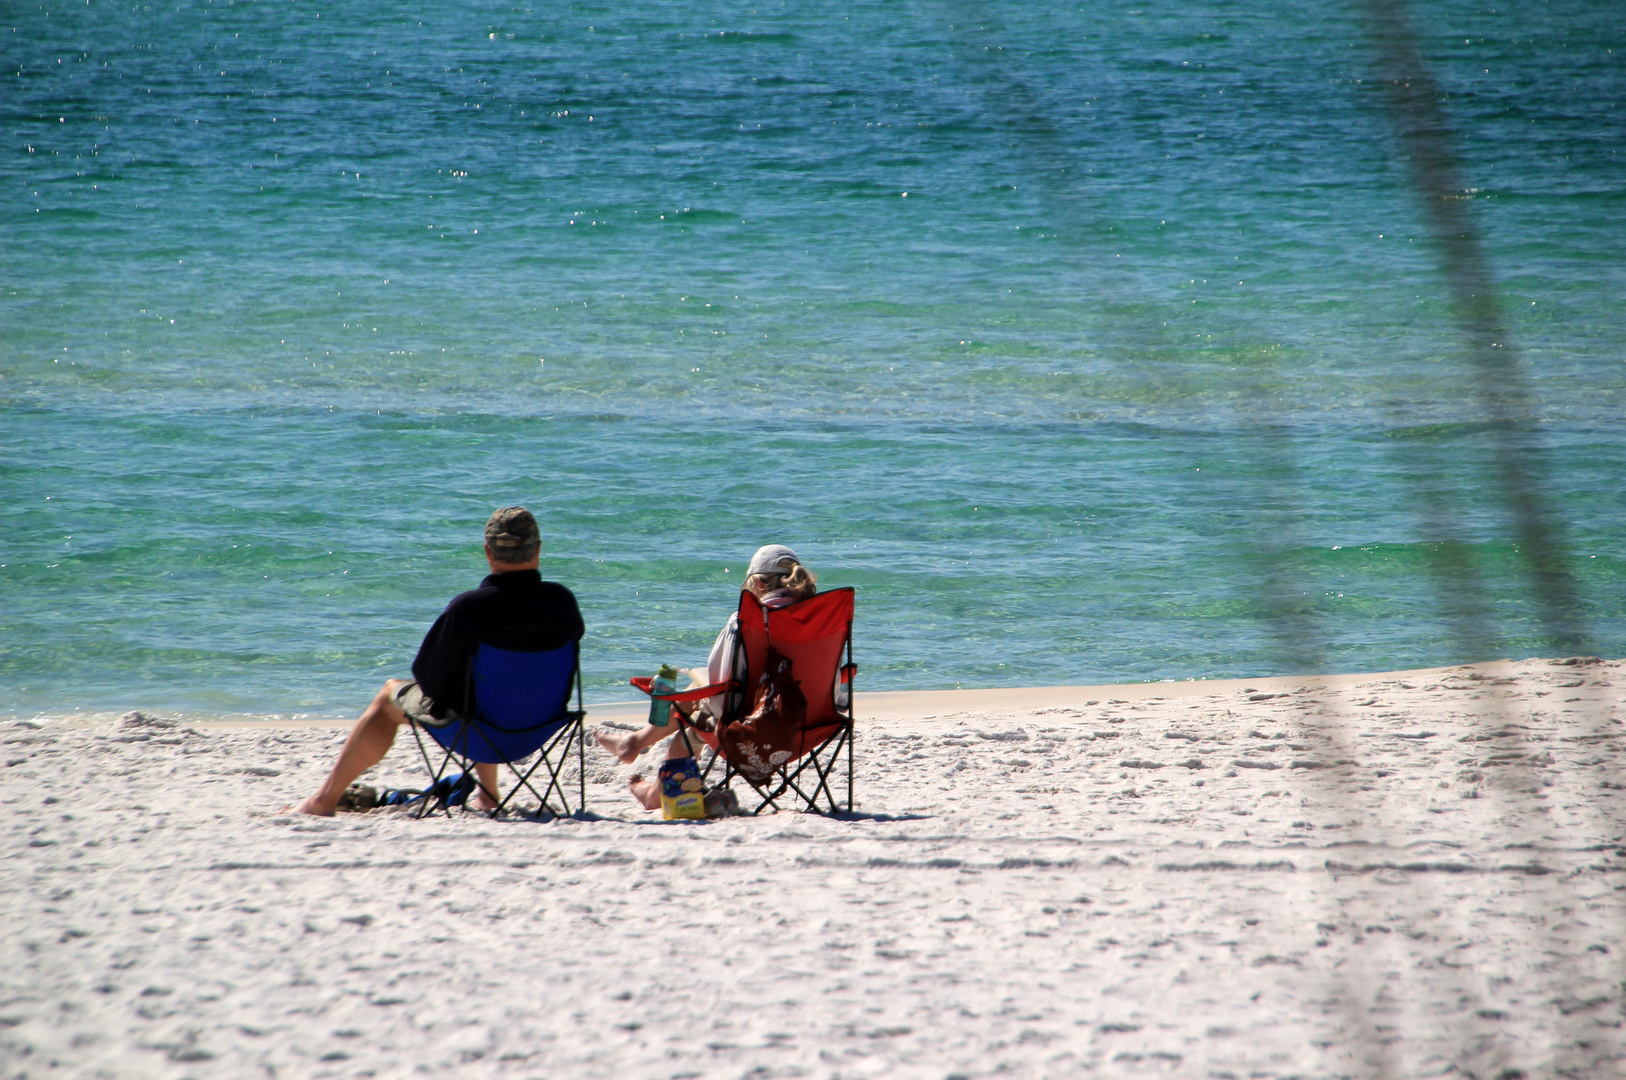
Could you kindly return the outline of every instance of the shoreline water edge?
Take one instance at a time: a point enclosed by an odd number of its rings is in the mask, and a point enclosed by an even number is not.
[[[1371,672],[1212,678],[1042,686],[980,687],[952,689],[859,691],[864,713],[860,719],[878,720],[931,719],[941,716],[982,710],[1091,708],[1103,702],[1153,700],[1225,694],[1235,691],[1282,693],[1309,687],[1340,688],[1369,681],[1437,679],[1453,672],[1495,673],[1516,668],[1519,663],[1540,663],[1540,657],[1520,661],[1505,658],[1477,663]],[[324,716],[301,713],[248,713],[214,714],[139,707],[132,709],[103,710],[0,717],[0,724],[61,724],[92,727],[123,722],[132,716],[198,728],[349,728],[356,716]],[[588,723],[603,722],[619,725],[642,720],[648,713],[647,700],[586,701]],[[1605,658],[1578,658],[1605,662]]]

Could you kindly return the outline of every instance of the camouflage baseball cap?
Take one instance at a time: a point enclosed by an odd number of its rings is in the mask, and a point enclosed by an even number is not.
[[[512,506],[499,509],[492,514],[485,527],[485,543],[493,553],[504,561],[520,561],[509,556],[530,556],[530,549],[540,544],[539,528],[533,515],[523,507]]]

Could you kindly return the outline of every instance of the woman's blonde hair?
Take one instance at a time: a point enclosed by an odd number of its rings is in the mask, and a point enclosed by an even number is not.
[[[816,594],[816,576],[808,569],[798,562],[794,562],[789,569],[774,573],[752,575],[773,588],[783,589],[793,593],[801,600]]]

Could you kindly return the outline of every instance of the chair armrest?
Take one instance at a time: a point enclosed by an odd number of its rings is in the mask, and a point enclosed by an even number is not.
[[[667,694],[656,695],[652,693],[652,676],[632,677],[629,681],[632,686],[656,699],[671,702],[686,702],[703,700],[734,688],[739,684],[734,680]]]
[[[845,684],[850,683],[857,670],[857,664],[848,664],[841,667],[840,672],[840,683]]]

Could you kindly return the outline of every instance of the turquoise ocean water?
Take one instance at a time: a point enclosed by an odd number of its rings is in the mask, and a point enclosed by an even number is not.
[[[1523,568],[1446,292],[1354,7],[1311,3],[777,3],[116,3],[6,4],[0,44],[0,713],[16,716],[141,708],[211,715],[353,715],[382,677],[401,673],[444,600],[481,577],[477,532],[492,507],[522,501],[543,519],[545,574],[576,589],[590,626],[584,667],[592,700],[626,699],[625,676],[703,657],[758,543],[790,542],[828,584],[858,587],[861,687],[886,689],[1172,679],[1432,665],[1554,650]],[[1430,3],[1417,24],[1455,132],[1465,189],[1537,407],[1528,447],[1565,533],[1592,651],[1626,654],[1626,424],[1626,22],[1616,4]],[[1462,553],[1475,573],[1473,625],[1435,571],[1442,551]]]

